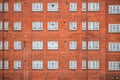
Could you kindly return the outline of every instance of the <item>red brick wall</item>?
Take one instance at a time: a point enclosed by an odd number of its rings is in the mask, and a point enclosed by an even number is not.
[[[9,3],[9,12],[4,13],[4,21],[8,21],[9,23],[9,30],[5,32],[4,33],[4,39],[9,41],[9,49],[8,51],[4,51],[4,56],[5,60],[9,60],[9,69],[4,71],[5,80],[87,80],[87,74],[88,76],[88,80],[114,80],[114,76],[116,75],[120,76],[120,71],[108,71],[108,61],[120,61],[120,52],[109,52],[108,49],[108,42],[112,41],[119,42],[120,42],[120,38],[119,34],[109,34],[108,31],[108,24],[111,23],[120,23],[120,15],[109,15],[108,12],[108,5],[112,4],[114,5],[115,4],[120,5],[120,1],[118,0],[87,0],[89,2],[100,2],[100,11],[98,12],[82,12],[81,8],[82,2],[86,0],[4,0]],[[82,21],[86,21],[86,14],[88,14],[88,21],[99,21],[100,23],[100,30],[98,31],[89,31],[88,34],[88,40],[96,40],[100,41],[100,49],[96,51],[83,51],[82,48],[82,40],[86,40],[86,31],[82,31]],[[86,57],[86,53],[88,52],[88,60],[99,60],[100,62],[100,69],[98,70],[82,70],[82,60],[87,58]],[[59,49],[55,51],[51,51],[47,50],[47,41],[49,40],[58,40],[59,42]],[[35,40],[42,40],[44,43],[44,47],[42,51],[32,51],[32,41]],[[47,3],[49,2],[58,2],[59,4],[59,11],[57,12],[48,12],[47,9]],[[59,23],[59,30],[57,31],[48,31],[47,28],[47,22],[49,21],[58,21]],[[49,60],[58,60],[59,62],[59,69],[57,70],[48,70],[47,67],[47,61]],[[32,70],[32,60],[43,60],[44,64],[44,68],[41,70]],[[44,8],[42,12],[32,12],[31,7],[32,9],[32,2],[43,2]],[[44,25],[43,30],[41,31],[32,31],[32,22],[35,21],[43,21]],[[71,40],[76,40],[78,44],[78,49],[75,51],[70,51],[69,48],[69,41]],[[22,50],[18,51],[14,51],[14,47],[13,42],[14,40],[18,40],[22,41]],[[22,11],[20,12],[14,12],[13,9],[13,3],[16,2],[22,2]],[[69,3],[71,2],[77,2],[78,4],[78,11],[76,12],[70,12],[69,9]],[[20,31],[14,31],[13,29],[14,21],[21,21],[22,23],[22,30]],[[69,22],[71,21],[77,21],[78,25],[77,30],[75,31],[70,31],[69,28]],[[22,69],[20,70],[14,70],[14,60],[22,60]],[[75,70],[70,70],[69,67],[69,61],[71,60],[76,60],[77,62],[77,69]],[[2,31],[0,31],[0,40],[2,40]],[[2,21],[2,14],[0,11],[0,21]],[[0,61],[2,58],[2,51],[0,51]],[[24,40],[26,43],[26,49],[24,46]],[[2,74],[2,70],[0,70],[0,78]]]

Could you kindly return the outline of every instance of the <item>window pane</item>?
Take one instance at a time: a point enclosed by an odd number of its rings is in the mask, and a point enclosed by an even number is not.
[[[48,22],[48,30],[58,30],[58,22]]]
[[[32,22],[32,30],[43,30],[43,22]]]
[[[48,49],[51,50],[57,50],[58,48],[58,41],[48,41]]]
[[[43,3],[32,3],[32,11],[43,11]]]
[[[32,49],[35,50],[42,50],[43,48],[43,41],[32,41]]]
[[[58,11],[58,3],[48,3],[48,11]]]
[[[58,61],[48,61],[48,69],[58,69]]]
[[[21,3],[14,3],[14,11],[18,11],[16,12],[21,11]]]
[[[70,11],[77,11],[77,3],[70,3]]]

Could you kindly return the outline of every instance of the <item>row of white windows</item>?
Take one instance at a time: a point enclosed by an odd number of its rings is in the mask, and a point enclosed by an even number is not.
[[[43,30],[43,22],[32,22],[32,30]],[[88,22],[88,30],[99,30],[99,22]],[[47,24],[48,26],[48,30],[58,30],[58,22],[49,22]],[[77,30],[77,22],[70,22],[69,24],[70,28],[68,29],[73,30]],[[20,22],[14,22],[14,30],[21,30],[21,27],[22,23]],[[9,26],[8,22],[4,22],[4,30],[8,30],[8,26]],[[86,22],[82,22],[82,23],[83,28],[81,29],[86,30]],[[2,22],[0,22],[0,30],[2,30]]]
[[[108,68],[110,70],[120,70],[120,61],[109,61],[108,65],[109,63]],[[39,60],[36,60],[32,61],[32,69],[43,69],[43,61]],[[99,61],[95,60],[97,61],[89,60],[88,63],[88,69],[100,69],[99,65]],[[48,69],[59,69],[59,66],[58,61],[48,61]],[[14,63],[14,69],[22,69],[21,64],[21,60],[15,60]],[[69,61],[69,69],[77,69],[77,61]],[[82,60],[82,69],[87,69],[86,60]],[[7,59],[5,62],[4,60],[4,69],[9,69],[9,64]],[[0,69],[2,69],[2,61],[0,61]]]
[[[99,3],[98,2],[94,2],[92,3],[88,3],[88,11],[99,11]],[[59,7],[58,3],[48,3],[47,6],[47,10],[50,11],[59,11]],[[32,3],[32,11],[38,11],[36,12],[40,11],[43,11],[43,3]],[[71,3],[69,5],[69,10],[72,11],[77,11],[77,3],[75,2]],[[21,11],[21,3],[14,3],[14,11],[18,12]],[[87,7],[86,9],[86,2],[85,2],[83,3],[82,4],[82,11],[86,11]],[[4,3],[4,11],[6,11],[7,13],[8,9],[8,3]],[[0,3],[0,11],[2,11],[2,3]]]
[[[39,60],[33,60],[32,63],[32,69],[43,69],[43,61]],[[88,69],[99,69],[99,61],[95,61],[91,60],[92,61],[88,61]],[[48,61],[48,69],[59,69],[59,66],[58,61]],[[21,62],[21,60],[15,60],[14,63],[14,69],[22,69]],[[69,69],[77,69],[77,61],[72,61],[74,60],[70,61],[69,62]],[[4,69],[8,69],[9,65],[8,60],[4,61]],[[86,69],[86,62],[84,59],[82,62],[82,69]],[[0,69],[2,69],[2,61],[0,61]]]
[[[120,33],[120,24],[109,24],[109,31],[108,29],[109,33]],[[32,22],[32,30],[43,30],[43,22]],[[88,30],[99,30],[99,22],[88,22]],[[58,30],[58,22],[48,22],[48,30]],[[77,22],[70,22],[69,25],[69,29],[72,30],[77,30]],[[19,22],[14,22],[14,30],[21,30],[21,24],[23,23]],[[4,22],[4,30],[8,30],[8,26],[9,26],[8,22]],[[82,30],[86,30],[86,26],[87,28],[86,23],[86,22],[82,22]],[[2,22],[0,22],[0,30],[3,30],[2,26]]]
[[[98,2],[89,2],[88,5],[88,11],[100,11],[100,7],[99,9],[100,3]],[[120,5],[109,5],[109,14],[120,14]],[[32,11],[43,11],[43,3],[32,3]],[[50,11],[59,11],[59,8],[58,3],[48,3],[48,5],[47,10]],[[72,11],[77,11],[78,10],[77,7],[77,3],[75,2],[71,3],[69,5],[69,10]],[[14,11],[19,12],[17,11],[21,11],[21,3],[14,3]],[[87,7],[86,2],[83,2],[82,5],[82,11],[87,11]],[[4,3],[4,11],[8,11],[8,3]],[[0,11],[2,11],[2,3],[0,3]]]
[[[120,51],[120,42],[109,42],[109,46],[108,44],[109,48],[109,51]],[[43,50],[43,41],[32,41],[32,50]],[[99,41],[88,41],[88,50],[99,50]],[[58,50],[58,41],[48,41],[47,46],[48,44],[47,49],[50,50]],[[14,41],[14,50],[21,50],[22,48],[22,42],[20,41]],[[77,41],[70,41],[69,44],[69,49],[72,50],[77,50]],[[87,48],[87,42],[86,41],[82,41],[82,50],[86,50]],[[4,50],[8,50],[9,48],[9,46],[8,41],[4,41]],[[1,40],[0,43],[0,50],[3,50],[3,44],[2,46],[3,42]]]

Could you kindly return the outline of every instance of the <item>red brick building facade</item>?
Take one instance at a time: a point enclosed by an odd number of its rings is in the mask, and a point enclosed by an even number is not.
[[[2,24],[0,28],[0,39],[1,43],[0,52],[0,80],[120,80],[120,0],[0,0],[0,15],[0,24]],[[33,64],[33,61],[37,61],[35,60],[39,60],[42,67],[36,70]],[[36,23],[35,25],[43,27],[33,29],[34,23],[32,22],[43,22],[41,23]],[[32,41],[42,41],[38,45],[35,43]],[[48,61],[57,61],[52,63],[54,67],[51,67],[51,63]],[[16,61],[20,61],[19,65],[14,62]],[[50,28],[54,26],[52,25],[55,25],[55,28]],[[53,43],[49,43],[49,41],[53,41]],[[34,3],[41,3],[39,4],[32,4]],[[19,67],[15,68],[17,64]],[[16,6],[15,3],[19,3]],[[18,40],[21,43],[17,43]],[[7,67],[3,66],[6,64]],[[17,25],[17,28],[14,27]],[[8,41],[8,43],[4,41]],[[7,26],[8,28],[4,27]],[[70,67],[73,66],[73,68]],[[72,42],[69,41],[74,41]]]

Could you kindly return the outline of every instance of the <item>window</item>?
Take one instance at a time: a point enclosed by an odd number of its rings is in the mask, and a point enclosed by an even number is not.
[[[86,41],[82,41],[82,49],[85,50],[86,50]]]
[[[77,41],[70,41],[69,46],[70,44],[70,50],[76,50],[77,48]]]
[[[99,11],[99,3],[88,3],[88,11]]]
[[[69,61],[69,69],[77,69],[77,61]]]
[[[8,41],[4,41],[4,49],[7,50],[8,50]]]
[[[82,22],[82,30],[86,30],[86,22]]]
[[[99,22],[88,22],[88,30],[99,30]]]
[[[5,60],[4,62],[4,69],[8,69],[8,60]],[[0,69],[2,69],[3,68],[2,64],[3,64],[1,60],[0,63]]]
[[[43,41],[32,41],[32,49],[35,50],[42,50],[43,48]]]
[[[70,30],[77,30],[77,22],[70,22],[69,26],[70,24]]]
[[[43,30],[43,22],[32,22],[32,30]]]
[[[48,41],[48,50],[57,50],[58,48],[58,41]]]
[[[86,11],[86,2],[83,2],[82,5],[82,11]]]
[[[58,61],[48,61],[48,69],[58,69]]]
[[[109,14],[120,14],[120,5],[109,5]]]
[[[21,50],[21,41],[14,41],[14,50]]]
[[[43,11],[43,3],[32,3],[32,11]]]
[[[109,70],[120,70],[120,61],[109,61]]]
[[[4,11],[7,12],[8,10],[8,3],[4,3]]]
[[[0,59],[0,69],[2,69],[2,61]]]
[[[0,30],[2,30],[2,22],[0,22]]]
[[[17,62],[15,59],[14,64],[14,69],[21,69],[21,61],[17,60]]]
[[[86,69],[86,60],[82,60],[82,69]]]
[[[9,66],[8,60],[5,60],[4,63],[4,69],[8,69],[8,64]]]
[[[99,61],[88,61],[88,69],[99,69]]]
[[[4,3],[4,11],[7,12],[8,10],[8,3]],[[0,3],[0,12],[1,12],[3,8],[2,3]]]
[[[21,3],[14,3],[14,11],[17,12],[21,11]]]
[[[99,22],[88,22],[88,30],[99,30]],[[82,22],[82,30],[86,30],[86,22]]]
[[[70,3],[70,11],[77,11],[77,3]]]
[[[89,60],[88,63],[88,69],[99,69],[99,61],[97,61],[91,60],[93,61]],[[86,60],[82,60],[82,69],[86,69]]]
[[[4,50],[8,50],[8,41],[4,41],[4,46]],[[3,42],[1,40],[0,42],[0,50],[2,50],[3,48]]]
[[[4,30],[8,30],[8,22],[4,22]]]
[[[0,49],[1,51],[3,47],[2,43],[3,44],[1,40],[0,43]]]
[[[4,22],[4,30],[8,30],[8,22]],[[0,30],[2,30],[3,29],[2,22],[0,22]]]
[[[109,51],[120,51],[120,42],[109,42]]]
[[[88,41],[88,49],[91,50],[98,50],[99,48],[99,41]],[[86,50],[87,41],[86,43],[86,41],[82,41],[82,49],[85,50]]]
[[[48,30],[58,30],[58,22],[48,22]]]
[[[43,69],[43,61],[35,60],[36,61],[32,61],[32,69]]]
[[[88,41],[88,49],[91,50],[95,50],[99,49],[99,41]]]
[[[21,30],[21,22],[14,22],[14,30]]]
[[[0,13],[2,10],[2,3],[0,3]]]
[[[109,24],[109,33],[120,33],[120,24]]]
[[[48,11],[58,11],[58,3],[48,3]]]

